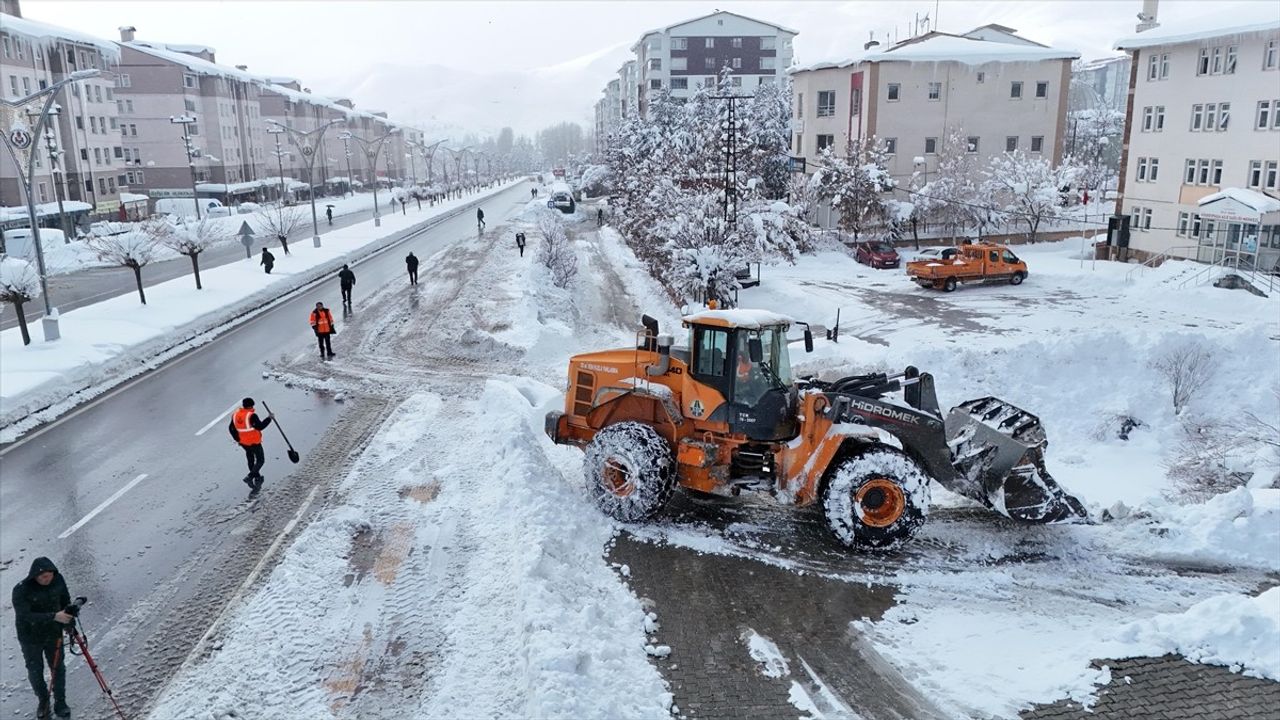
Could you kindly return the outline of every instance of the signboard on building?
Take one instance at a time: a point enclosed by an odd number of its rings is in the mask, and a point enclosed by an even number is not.
[[[116,212],[119,210],[120,206],[119,200],[103,200],[95,203],[94,212],[96,214],[100,214]]]
[[[1201,219],[1210,219],[1221,222],[1234,222],[1250,224],[1255,224],[1259,222],[1260,214],[1257,210],[1232,198],[1226,197],[1220,197],[1200,206],[1199,211]]]
[[[793,157],[795,156],[789,158],[789,170],[794,173],[806,173],[807,165],[807,160],[803,157]]]
[[[167,198],[190,198],[194,196],[191,188],[180,189],[148,189],[147,192],[149,196],[156,199]]]

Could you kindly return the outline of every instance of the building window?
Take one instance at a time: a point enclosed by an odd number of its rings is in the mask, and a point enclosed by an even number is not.
[[[1018,148],[1018,136],[1007,136],[1006,139],[1006,152],[1015,152]]]
[[[885,148],[885,152],[889,155],[896,155],[896,148],[897,138],[891,138],[893,137],[884,139]]]
[[[99,177],[98,182],[99,194],[104,195],[108,194],[106,179]]]
[[[684,37],[673,37],[671,40],[671,50],[688,50],[688,38]]]
[[[1159,63],[1159,57],[1156,55],[1150,55],[1148,63],[1147,81],[1154,81],[1158,79]]]
[[[1012,81],[1010,88],[1010,99],[1020,99],[1022,95],[1023,84],[1022,81]]]
[[[800,120],[803,116],[804,98],[804,93],[802,92],[796,94],[796,118]]]
[[[30,78],[24,76],[21,80],[22,82],[23,96],[31,94]]]
[[[803,149],[802,134],[797,133],[795,136],[795,143],[794,152],[798,155],[803,155]]]
[[[705,38],[705,43],[704,47],[710,49],[715,47],[715,39],[712,37]]]
[[[1031,136],[1031,153],[1041,153],[1043,150],[1043,136]]]
[[[716,62],[714,58],[707,57],[709,58],[704,58],[704,69],[708,70],[712,70],[716,69]]]
[[[94,161],[94,165],[101,165],[102,163],[101,148],[93,147]]]
[[[18,87],[18,81],[16,75],[10,75],[9,78],[10,82],[11,94],[14,97],[20,97]]]
[[[1255,122],[1255,130],[1267,130],[1270,124],[1271,108],[1272,104],[1270,100],[1258,101]]]
[[[1213,103],[1209,103],[1204,106],[1204,130],[1208,131],[1212,131],[1216,130],[1217,124],[1217,106]]]
[[[654,58],[649,60],[648,69],[652,71],[660,71],[662,68],[660,59]]]
[[[662,48],[661,38],[657,37],[649,39],[646,47],[650,51],[660,51]]]
[[[776,56],[763,56],[759,58],[759,66],[761,70],[776,70]]]
[[[1190,214],[1186,212],[1179,212],[1176,235],[1180,237],[1185,237],[1187,234],[1190,218]]]
[[[1272,189],[1280,189],[1280,184],[1277,180],[1277,161],[1267,161],[1265,165],[1265,170],[1264,177],[1265,187]]]
[[[985,72],[981,71],[976,73],[976,82],[979,84],[983,84],[985,81]]]
[[[732,37],[731,40],[731,47],[737,49],[741,49],[743,46],[743,39],[740,37]]]
[[[1234,74],[1236,69],[1238,50],[1237,46],[1232,45],[1226,48],[1224,65],[1223,74]]]
[[[1218,125],[1217,129],[1219,132],[1226,131],[1228,128],[1230,117],[1230,103],[1224,102],[1218,104]]]
[[[1149,172],[1149,176],[1148,178],[1150,182],[1154,182],[1158,180],[1159,162],[1159,158],[1148,158]]]
[[[927,154],[937,154],[937,137],[925,137],[924,152]]]
[[[1035,98],[1047,98],[1048,88],[1048,82],[1044,81],[1040,81],[1036,83],[1035,94]]]
[[[1160,56],[1160,68],[1159,79],[1162,80],[1168,79],[1170,68],[1169,53],[1165,53]]]
[[[671,89],[676,90],[685,90],[688,86],[688,81],[686,77],[673,77],[671,80]]]
[[[1209,177],[1210,165],[1208,160],[1202,159],[1197,160],[1197,184],[1204,185],[1209,185]]]
[[[1247,181],[1247,187],[1252,188],[1257,188],[1261,187],[1262,181],[1262,161],[1251,161]]]
[[[12,57],[11,52],[11,42],[10,37],[6,36],[0,39],[0,43],[1,41],[3,45],[3,55],[6,59]]]
[[[834,145],[834,134],[818,134],[816,137],[816,148],[819,153]]]
[[[116,83],[117,87],[126,88],[131,86],[131,76],[128,74],[118,74],[116,77]]]
[[[1137,165],[1137,174],[1136,179],[1138,182],[1142,182],[1146,181],[1147,171],[1147,159],[1144,157],[1139,157]]]
[[[742,69],[742,59],[739,57],[735,57],[731,59],[731,66],[735,69]]]
[[[88,148],[80,148],[80,156],[82,161],[87,162],[88,160]]]
[[[196,76],[189,74],[183,74],[183,82],[184,88],[197,88],[197,80]]]
[[[976,136],[969,136],[967,139],[967,153],[977,153],[979,150],[980,137]]]
[[[940,99],[942,83],[940,82],[930,82],[928,85],[928,100],[935,101]]]
[[[1280,40],[1275,39],[1271,39],[1266,42],[1264,47],[1263,70],[1273,70],[1280,66]]]
[[[47,184],[44,182],[39,182],[38,184],[40,200],[42,202],[48,202],[47,188]]]
[[[772,36],[762,36],[760,39],[760,50],[776,50],[776,37]]]
[[[662,81],[659,79],[650,79],[650,90],[660,90],[662,87]]]
[[[196,112],[196,103],[190,99],[184,98],[184,106],[187,112]]]
[[[887,96],[888,101],[898,101],[900,94],[900,84],[896,83],[889,83],[887,86],[888,95]]]
[[[1149,208],[1144,208],[1142,215],[1142,230],[1151,230],[1152,210]]]
[[[687,62],[688,58],[683,56],[671,58],[670,65],[670,71],[687,71]]]
[[[817,103],[817,117],[830,117],[835,115],[836,99],[836,95],[835,91],[819,91]]]
[[[1184,184],[1194,184],[1196,173],[1196,161],[1193,159],[1187,159],[1185,165]]]
[[[1151,132],[1154,128],[1154,107],[1150,106],[1143,107],[1142,132]]]
[[[199,128],[198,123],[192,123],[188,125],[189,129],[189,134],[193,136],[199,135]]]
[[[1211,184],[1219,186],[1222,184],[1223,165],[1223,161],[1219,160],[1213,160],[1211,167]]]

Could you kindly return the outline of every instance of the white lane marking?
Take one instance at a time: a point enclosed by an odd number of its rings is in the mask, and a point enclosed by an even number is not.
[[[236,408],[236,404],[233,403],[230,407],[210,422],[195,433],[195,436],[200,436],[206,432],[217,424]]]
[[[232,597],[224,605],[218,616],[194,646],[178,670],[184,669],[205,653],[205,646],[217,631],[229,612],[237,606],[247,591],[256,581],[263,569],[308,510],[320,488],[318,485],[313,487],[293,517],[286,525]]]
[[[290,364],[296,364],[305,359],[309,355],[309,351],[305,351],[300,353],[292,360]]]
[[[87,523],[111,504],[143,480],[148,477],[148,474],[144,473],[139,475],[126,485],[120,489],[76,523],[59,535],[57,539],[64,539],[71,535]]]

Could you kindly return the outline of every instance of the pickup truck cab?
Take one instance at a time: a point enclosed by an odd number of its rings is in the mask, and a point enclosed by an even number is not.
[[[980,282],[984,283],[1007,282],[1013,285],[1020,285],[1028,273],[1026,264],[1004,246],[985,244],[960,245],[957,253],[949,259],[932,259],[918,260],[907,263],[907,274],[915,282],[923,287],[938,289],[948,292],[955,290],[959,283]]]

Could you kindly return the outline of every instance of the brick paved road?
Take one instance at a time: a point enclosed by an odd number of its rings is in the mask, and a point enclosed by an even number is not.
[[[1022,714],[1024,720],[1128,719],[1137,720],[1280,720],[1280,683],[1242,675],[1220,666],[1194,664],[1178,656],[1167,655],[1162,657],[1095,661],[1096,666],[1110,666],[1113,682],[1099,693],[1098,701],[1089,712],[1076,703],[1065,701],[1033,709]]]

